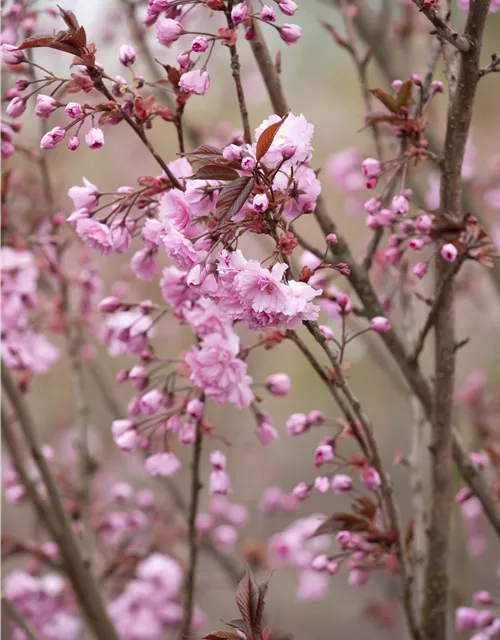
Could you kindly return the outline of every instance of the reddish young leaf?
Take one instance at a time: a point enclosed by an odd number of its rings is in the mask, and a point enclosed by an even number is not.
[[[397,95],[396,102],[398,113],[402,107],[408,107],[411,95],[412,83],[411,81],[407,81],[402,84],[399,90]]]
[[[237,639],[241,640],[241,636],[234,631],[224,630],[212,632],[203,637],[203,640],[222,640]]]
[[[288,116],[287,113],[280,121],[271,125],[264,130],[259,137],[257,142],[256,153],[256,160],[259,161],[267,152],[271,146],[274,139],[278,131]]]
[[[248,566],[247,567],[246,573],[238,585],[236,591],[236,602],[244,621],[250,628],[254,635],[261,635],[257,631],[256,624],[259,596],[259,587],[254,578]]]
[[[77,31],[80,25],[79,24],[74,13],[71,11],[63,9],[58,5],[57,5],[61,16],[65,23],[71,31]]]
[[[234,169],[216,164],[207,164],[200,167],[190,179],[207,180],[231,181],[239,178],[239,174]]]
[[[399,113],[399,108],[396,102],[393,97],[382,90],[378,88],[376,88],[369,91],[393,113]]]
[[[251,193],[254,185],[254,180],[250,177],[239,177],[223,187],[218,197],[216,205],[216,212],[221,220],[230,218],[237,214],[240,210]]]
[[[340,514],[335,514],[322,523],[312,535],[312,537],[334,533],[342,530],[353,531],[366,531],[369,527],[369,523],[363,517],[347,513],[338,513]]]
[[[217,147],[210,145],[206,144],[202,144],[196,148],[192,151],[185,154],[187,156],[209,156],[214,155],[222,157],[222,153]]]

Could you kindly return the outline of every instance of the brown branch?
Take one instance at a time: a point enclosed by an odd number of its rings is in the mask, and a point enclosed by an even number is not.
[[[496,73],[500,72],[500,56],[494,52],[491,56],[491,61],[486,67],[479,69],[478,74],[479,78],[480,78],[490,73]]]
[[[13,622],[15,626],[22,630],[28,639],[29,640],[41,640],[33,628],[28,622],[20,613],[14,605],[6,598],[2,596],[2,608],[6,614],[9,619]]]
[[[467,33],[467,29],[463,36],[454,31],[433,6],[428,7],[424,7],[422,0],[411,0],[418,8],[420,12],[424,14],[435,27],[435,32],[438,37],[446,41],[452,45],[462,53],[466,53],[470,51],[474,45]]]
[[[236,44],[231,44],[229,48],[231,62],[230,66],[232,71],[232,75],[235,83],[239,109],[243,127],[244,141],[247,145],[252,143],[252,136],[249,121],[248,109],[247,108],[243,89],[241,81],[241,69]],[[233,31],[235,26],[231,16],[232,0],[229,0],[227,10],[225,11],[228,28]]]
[[[37,429],[31,414],[21,394],[7,369],[2,367],[1,378],[4,391],[18,419],[23,434],[46,489],[49,502],[54,515],[54,525],[51,531],[54,537],[54,541],[58,544],[66,571],[88,623],[98,640],[119,640],[116,631],[107,614],[105,606],[97,585],[82,558],[79,546],[68,520],[58,489],[47,462],[41,451],[37,433]],[[46,522],[48,526],[53,519],[49,518]]]
[[[185,590],[184,617],[179,637],[179,640],[189,637],[195,600],[196,578],[196,571],[199,547],[198,534],[196,527],[196,518],[198,513],[199,497],[200,491],[203,486],[200,479],[200,470],[203,439],[202,428],[203,419],[201,418],[197,421],[196,430],[196,439],[194,444],[193,455],[191,466],[191,492],[188,516],[188,529],[189,563],[185,583]]]
[[[422,610],[422,624],[427,640],[440,640],[447,636],[447,612],[449,584],[449,573],[448,569],[451,519],[453,499],[452,469],[453,457],[453,421],[455,358],[455,307],[454,284],[452,279],[441,295],[442,302],[436,313],[435,328],[435,378],[431,444],[431,461],[432,499],[428,532],[428,553],[425,580],[424,604]],[[465,30],[470,46],[462,51],[456,86],[449,106],[442,167],[441,192],[441,208],[459,215],[461,210],[461,172],[465,148],[469,132],[477,83],[482,39],[490,0],[477,0],[471,4]],[[436,272],[436,298],[440,292],[441,284],[455,268],[437,257]]]

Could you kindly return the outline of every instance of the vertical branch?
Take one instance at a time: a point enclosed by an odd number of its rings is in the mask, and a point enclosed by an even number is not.
[[[196,439],[194,444],[193,457],[191,465],[191,490],[188,520],[189,565],[186,577],[185,586],[185,592],[186,600],[184,604],[184,617],[179,638],[179,640],[189,637],[194,606],[196,583],[196,572],[199,548],[198,535],[196,528],[196,519],[198,511],[199,500],[199,496],[202,485],[200,479],[200,470],[203,439],[202,427],[203,417],[200,417],[196,426]]]
[[[453,498],[452,473],[453,451],[453,417],[455,354],[455,296],[453,280],[443,293],[441,305],[436,315],[435,332],[435,380],[431,443],[431,464],[432,500],[428,533],[428,555],[425,578],[425,593],[422,614],[423,629],[428,640],[441,640],[446,637],[449,582],[448,568],[451,513]],[[474,0],[471,4],[464,35],[471,45],[466,51],[461,51],[457,81],[449,106],[443,158],[441,188],[441,209],[457,214],[461,214],[461,168],[471,121],[475,94],[479,73],[479,63],[482,40],[490,0]],[[437,257],[436,274],[436,293],[452,267]]]
[[[249,117],[242,85],[241,80],[241,69],[237,49],[235,44],[229,45],[232,75],[235,83],[238,102],[244,133],[244,140],[246,144],[251,144],[252,140],[252,136],[249,121]],[[234,30],[235,26],[231,16],[232,0],[231,0],[226,11],[226,18],[229,29]]]

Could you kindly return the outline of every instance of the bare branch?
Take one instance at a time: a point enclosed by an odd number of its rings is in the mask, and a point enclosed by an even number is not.
[[[418,8],[420,12],[424,14],[435,27],[435,31],[431,32],[437,34],[438,37],[446,41],[455,47],[459,51],[462,53],[467,53],[474,47],[471,39],[467,34],[461,35],[454,31],[433,6],[425,7],[422,0],[411,0]]]

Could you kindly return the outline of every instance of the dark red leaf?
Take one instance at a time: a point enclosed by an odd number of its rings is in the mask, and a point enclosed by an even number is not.
[[[255,625],[259,595],[259,587],[254,578],[248,566],[245,575],[237,586],[236,593],[236,602],[244,621],[257,636],[257,630],[255,629]]]
[[[399,113],[399,108],[397,103],[391,95],[378,88],[376,88],[369,91],[392,112],[395,113]]]
[[[61,16],[66,24],[70,30],[74,31],[78,31],[79,27],[79,24],[77,19],[73,12],[66,10],[62,9],[59,5],[57,5]]]
[[[220,640],[233,639],[237,639],[241,640],[241,636],[234,631],[223,630],[212,632],[204,636],[204,640]]]
[[[259,137],[257,142],[256,153],[256,160],[259,161],[267,152],[271,146],[274,139],[278,131],[288,116],[287,113],[280,121],[271,125],[264,130]]]
[[[209,180],[231,181],[239,178],[239,174],[234,169],[216,164],[207,164],[200,167],[190,179]]]
[[[23,42],[18,48],[21,50],[32,48],[41,47],[50,47],[55,41],[54,36],[42,36],[40,37],[36,37],[30,38]]]
[[[191,152],[186,153],[185,155],[190,156],[196,156],[217,155],[222,157],[222,153],[219,149],[214,146],[206,144],[202,144],[196,148]]]
[[[412,86],[412,81],[407,81],[402,84],[399,90],[397,95],[396,102],[398,113],[402,107],[408,107],[411,94]]]
[[[340,514],[335,514],[322,523],[314,533],[312,537],[334,533],[342,530],[353,531],[366,531],[369,527],[369,523],[364,517],[346,513],[338,513]]]
[[[252,191],[254,184],[253,178],[249,177],[239,177],[223,187],[218,197],[216,205],[216,212],[220,220],[231,218],[239,212]]]

